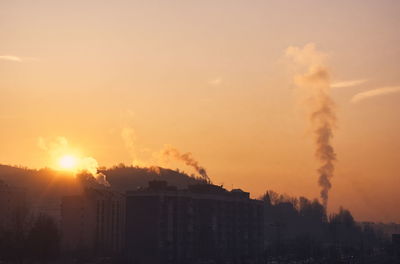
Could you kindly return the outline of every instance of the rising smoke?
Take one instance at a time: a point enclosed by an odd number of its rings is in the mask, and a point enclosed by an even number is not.
[[[68,140],[64,137],[58,137],[51,139],[46,139],[42,137],[39,137],[38,142],[38,147],[47,152],[50,157],[50,159],[57,163],[58,159],[64,155],[74,151],[72,149],[69,145]],[[77,157],[77,161],[75,175],[83,174],[92,177],[94,181],[98,184],[109,187],[110,185],[106,179],[106,175],[98,171],[98,164],[97,160],[91,157]],[[58,168],[55,164],[51,167]]]
[[[335,107],[334,103],[330,96],[330,75],[329,70],[324,63],[326,55],[316,50],[314,44],[306,44],[303,48],[295,47],[289,47],[286,51],[286,56],[294,62],[296,68],[307,68],[304,74],[296,74],[294,78],[294,83],[308,96],[307,104],[310,108],[309,116],[315,137],[316,150],[315,154],[321,165],[318,169],[319,176],[318,183],[321,188],[320,193],[324,207],[327,208],[328,200],[328,193],[332,186],[330,181],[334,174],[334,163],[336,160],[336,154],[331,143],[336,122]]]
[[[161,168],[157,166],[151,166],[147,168],[147,171],[151,173],[154,173],[158,175],[161,175]]]
[[[195,169],[199,173],[202,178],[208,182],[210,181],[206,171],[194,158],[190,152],[182,153],[177,149],[169,145],[165,145],[163,149],[152,153],[152,157],[150,157],[148,163],[146,160],[138,158],[138,153],[150,153],[150,149],[144,149],[139,147],[135,129],[126,120],[125,125],[121,131],[121,137],[125,145],[131,156],[133,166],[146,166],[146,164],[157,164],[163,160],[166,161],[170,158],[183,162],[187,165]],[[147,165],[147,170],[154,173],[159,174],[161,173],[159,166]],[[132,117],[133,113],[128,111],[128,117]]]
[[[199,165],[198,161],[195,160],[191,152],[182,153],[177,149],[171,146],[167,145],[166,145],[162,151],[162,155],[165,157],[171,157],[179,161],[183,162],[187,165],[192,167],[193,168],[200,174],[202,178],[208,182],[210,181],[206,171],[203,167]]]
[[[135,131],[132,127],[125,126],[121,131],[121,136],[125,146],[129,152],[132,161],[131,164],[135,166],[139,165],[140,163],[138,159],[137,152],[137,145],[136,143],[137,139]]]
[[[97,160],[91,157],[84,157],[79,160],[78,167],[79,174],[80,173],[88,173],[92,176],[93,176],[97,183],[104,186],[109,187],[110,185],[106,178],[106,175],[100,172],[98,172],[98,168],[99,166]]]

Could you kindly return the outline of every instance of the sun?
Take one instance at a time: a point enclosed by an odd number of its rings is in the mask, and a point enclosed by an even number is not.
[[[64,170],[74,171],[76,169],[77,165],[77,158],[71,155],[63,155],[59,160],[58,164],[61,169]]]

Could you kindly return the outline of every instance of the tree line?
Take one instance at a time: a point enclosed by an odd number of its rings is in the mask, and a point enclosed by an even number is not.
[[[304,197],[293,197],[283,194],[279,194],[273,191],[267,191],[260,199],[264,201],[265,250],[264,255],[266,260],[290,261],[288,260],[309,261],[304,263],[363,263],[367,259],[371,260],[375,258],[379,259],[379,262],[368,262],[371,263],[391,263],[392,259],[390,249],[390,238],[381,231],[373,228],[369,225],[361,225],[355,221],[350,211],[342,208],[340,208],[339,212],[328,215],[325,209],[317,199],[311,200]]]
[[[29,213],[28,208],[18,208],[11,216],[10,222],[7,226],[3,226],[0,230],[0,261],[4,261],[7,263],[16,263],[20,264],[25,263],[49,263],[57,259],[60,254],[60,241],[61,239],[58,225],[52,217],[42,214],[37,215],[35,216]]]

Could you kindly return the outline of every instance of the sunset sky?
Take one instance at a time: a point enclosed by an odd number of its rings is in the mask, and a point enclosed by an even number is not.
[[[315,158],[315,147],[304,100],[300,100],[293,79],[293,68],[284,56],[288,47],[303,47],[310,43],[327,56],[326,61],[331,73],[332,97],[336,103],[337,125],[333,142],[338,159],[330,193],[329,210],[334,211],[340,206],[350,209],[358,220],[389,221],[400,222],[400,28],[400,0],[316,1],[259,1],[160,1],[38,0],[34,1],[2,0],[0,7],[0,163],[40,168],[54,164],[48,147],[61,137],[68,141],[68,151],[96,159],[100,166],[110,166],[121,163],[145,166],[158,165],[193,173],[192,169],[179,162],[160,160],[158,154],[167,143],[183,152],[190,152],[207,170],[214,183],[250,191],[255,198],[268,189],[293,195],[302,195],[312,198],[319,196],[317,169],[319,165]]]

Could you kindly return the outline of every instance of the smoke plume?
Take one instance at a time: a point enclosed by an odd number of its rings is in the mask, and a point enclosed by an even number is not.
[[[91,157],[84,157],[79,160],[78,165],[78,171],[82,173],[82,172],[86,172],[93,176],[96,179],[97,183],[107,187],[111,186],[110,185],[106,178],[106,175],[100,172],[98,172],[98,168],[99,166],[97,160]]]
[[[211,181],[210,180],[204,167],[199,165],[198,161],[196,161],[190,152],[182,153],[178,150],[172,146],[166,145],[164,149],[162,151],[162,155],[165,157],[171,157],[175,159],[183,162],[187,165],[190,166],[196,170],[202,177],[204,179],[207,181]]]
[[[69,155],[77,151],[70,147],[68,140],[64,137],[58,137],[51,139],[46,139],[42,137],[39,137],[38,142],[38,147],[47,152],[50,158],[54,163],[50,165],[55,169],[58,169],[58,165],[59,159],[65,155]],[[108,187],[110,185],[106,179],[106,175],[102,173],[98,172],[98,164],[97,160],[91,157],[82,157],[77,155],[76,159],[75,170],[74,168],[75,175],[82,174],[87,174],[91,176],[97,183]]]
[[[132,163],[132,165],[136,166],[140,164],[142,162],[139,162],[137,155],[137,149],[136,142],[137,140],[135,131],[133,128],[126,126],[128,127],[124,127],[121,131],[121,136],[126,148],[127,148],[131,157]]]
[[[330,181],[334,174],[334,163],[336,159],[336,155],[332,143],[332,139],[336,121],[335,106],[333,101],[330,96],[330,73],[324,62],[326,55],[316,50],[314,44],[306,44],[303,48],[293,47],[286,48],[286,56],[294,62],[296,68],[307,68],[303,74],[296,74],[294,78],[295,84],[304,91],[308,98],[307,103],[310,107],[310,111],[309,115],[315,138],[316,149],[315,154],[321,165],[318,169],[319,177],[318,183],[321,188],[320,193],[324,207],[327,208],[328,200],[328,193],[332,186]]]
[[[151,166],[147,168],[147,171],[151,173],[156,173],[157,175],[161,175],[161,168],[157,166]]]

